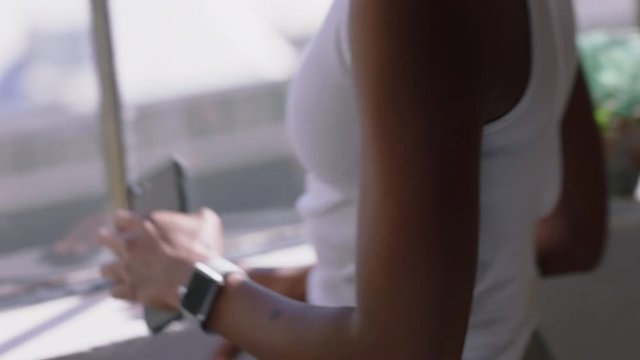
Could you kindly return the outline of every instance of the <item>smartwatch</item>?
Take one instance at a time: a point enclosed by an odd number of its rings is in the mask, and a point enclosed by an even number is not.
[[[244,271],[234,264],[224,258],[220,258],[204,263],[196,263],[189,281],[185,286],[181,286],[178,290],[181,310],[187,317],[193,319],[207,333],[207,320],[215,303],[216,299],[221,292],[225,282],[224,279],[225,275],[234,272],[244,273]]]

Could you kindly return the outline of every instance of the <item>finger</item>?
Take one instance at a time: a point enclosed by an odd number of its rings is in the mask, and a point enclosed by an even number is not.
[[[112,251],[117,257],[122,258],[126,258],[126,250],[124,242],[118,234],[116,234],[111,230],[105,227],[101,227],[98,232],[98,238],[97,240],[98,244]]]
[[[225,339],[223,340],[214,353],[213,360],[231,360],[236,358],[240,354],[241,350],[238,346],[231,342]]]
[[[122,262],[115,262],[103,265],[100,269],[100,272],[102,277],[115,283],[127,283],[129,278],[125,267]]]
[[[141,222],[139,227],[136,228],[136,233],[134,234],[137,238],[138,241],[152,241],[161,244],[164,239],[166,235],[163,231],[154,221],[149,218],[144,218]]]
[[[136,214],[131,212],[127,210],[119,210],[115,212],[113,222],[114,220],[114,226],[117,230],[121,232],[128,231],[133,228],[139,225],[142,218]]]
[[[223,234],[223,223],[219,215],[209,208],[202,207],[197,213],[206,225],[204,229],[205,233],[201,235],[206,239],[210,239],[214,238],[218,234]],[[217,241],[216,245],[214,250],[220,254],[224,254],[224,241]]]
[[[150,212],[145,215],[145,219],[150,221],[157,225],[164,224],[168,224],[179,223],[183,222],[188,219],[190,214],[175,211],[158,209]]]
[[[145,215],[143,222],[143,226],[150,232],[159,234],[161,238],[172,237],[168,235],[174,230],[182,228],[191,223],[192,219],[187,215],[179,212],[160,210],[155,210]]]
[[[132,292],[132,287],[124,283],[116,283],[110,289],[110,294],[115,298],[133,302],[136,301],[135,295],[133,291]]]
[[[154,210],[145,215],[145,219],[150,221],[159,227],[167,226],[171,227],[182,226],[185,224],[199,223],[204,219],[208,221],[216,221],[219,219],[216,213],[207,208],[201,208],[198,212],[187,213],[165,210]]]
[[[220,220],[219,216],[216,212],[209,208],[205,207],[201,207],[198,211],[194,213],[203,218],[207,218],[211,219],[211,221],[215,222],[219,222]]]

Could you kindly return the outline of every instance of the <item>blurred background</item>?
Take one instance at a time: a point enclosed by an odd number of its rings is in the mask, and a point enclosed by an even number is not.
[[[222,214],[233,255],[252,254],[300,242],[299,229],[293,206],[302,188],[302,171],[290,152],[283,127],[287,86],[308,41],[322,20],[331,0],[114,0],[110,1],[118,77],[122,93],[127,170],[134,180],[176,155],[184,164],[191,207],[210,206]],[[0,312],[102,287],[95,270],[105,256],[95,246],[95,229],[106,222],[107,197],[98,103],[99,94],[93,49],[89,0],[0,0]],[[637,0],[574,0],[579,32],[577,40],[595,106],[595,114],[606,143],[612,212],[612,243],[603,269],[591,276],[554,280],[547,285],[543,330],[560,359],[639,359],[640,319],[640,290],[632,280],[640,268],[640,245],[636,243],[640,228],[638,176],[640,169],[640,18]],[[2,359],[2,329],[0,325],[0,355]]]
[[[180,157],[186,174],[191,209],[206,205],[222,213],[231,244],[250,252],[269,244],[265,236],[243,241],[242,235],[268,229],[279,229],[276,242],[295,229],[288,226],[297,222],[292,206],[302,187],[302,174],[289,150],[283,128],[285,98],[288,81],[294,73],[303,47],[320,23],[329,4],[327,0],[309,0],[301,4],[291,0],[249,1],[194,0],[184,1],[160,0],[110,1],[118,77],[121,86],[127,171],[134,181],[174,156]],[[106,221],[107,197],[99,109],[99,93],[91,32],[89,0],[0,0],[0,173],[0,304],[24,301],[15,295],[33,297],[34,291],[59,287],[60,283],[90,279],[101,256],[95,246],[95,229]]]

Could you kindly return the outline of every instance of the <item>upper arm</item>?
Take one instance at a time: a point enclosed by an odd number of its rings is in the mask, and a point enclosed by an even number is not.
[[[486,103],[488,90],[504,88],[510,78],[502,73],[503,67],[486,59],[504,47],[500,37],[507,33],[499,25],[509,17],[505,8],[517,2],[506,0],[487,0],[482,2],[420,0],[352,0],[352,56],[361,113],[362,162],[357,255],[357,307],[353,309],[324,309],[292,302],[245,281],[227,281],[209,322],[224,335],[261,358],[342,358],[359,359],[386,358],[450,360],[461,357],[472,299],[478,247],[480,155],[483,125],[492,109]],[[485,23],[491,23],[496,32],[487,34]]]
[[[353,60],[362,117],[362,176],[357,266],[358,288],[357,326],[363,337],[361,344],[378,351],[380,338],[392,340],[398,357],[445,359],[460,358],[471,304],[476,265],[479,219],[479,184],[482,128],[486,119],[484,90],[499,86],[483,76],[488,72],[500,75],[500,69],[483,57],[496,48],[483,32],[483,21],[501,20],[502,12],[491,13],[491,1],[477,5],[459,1],[413,1],[355,0],[352,10],[352,40]]]

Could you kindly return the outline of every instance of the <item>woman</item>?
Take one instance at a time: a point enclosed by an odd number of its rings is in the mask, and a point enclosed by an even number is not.
[[[309,271],[263,281],[279,289],[297,289],[306,281],[308,305],[277,295],[236,270],[225,275],[225,286],[213,305],[205,325],[262,359],[520,359],[536,327],[538,271],[546,275],[592,269],[599,259],[604,241],[605,202],[600,145],[576,58],[569,0],[487,1],[336,0],[321,30],[312,43],[289,97],[289,131],[297,154],[307,171],[307,188],[298,205],[319,262]],[[116,221],[117,233],[104,232],[100,240],[120,256],[118,261],[103,268],[104,275],[115,282],[113,296],[172,309],[179,307],[175,289],[187,281],[196,261],[221,258],[221,227],[215,213],[205,210],[191,216],[158,211],[143,219],[124,212]]]

